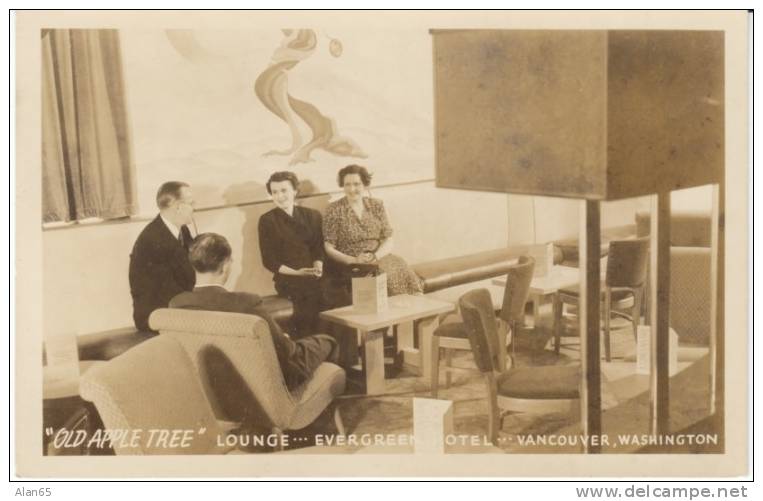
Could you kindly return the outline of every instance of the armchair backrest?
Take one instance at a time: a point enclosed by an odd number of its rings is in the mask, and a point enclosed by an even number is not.
[[[459,306],[475,361],[478,368],[481,372],[486,373],[501,370],[498,341],[498,328],[491,297],[487,289],[482,288],[470,291],[461,296],[459,300]]]
[[[131,432],[136,435],[136,444],[132,443],[131,436],[123,440],[114,440],[113,445],[116,453],[120,455],[159,454],[199,454],[219,452],[216,446],[217,437],[222,431],[203,392],[189,357],[179,342],[168,337],[160,336],[148,340],[107,362],[91,369],[84,374],[80,382],[80,395],[86,400],[93,402],[107,430]],[[158,434],[163,430],[195,430],[187,447],[168,447],[169,441],[160,443]],[[206,433],[196,433],[201,428],[206,428]],[[151,430],[157,430],[152,437]]]
[[[233,391],[216,383],[221,374],[215,373],[208,362],[210,352],[217,352],[224,356],[254,397],[254,402],[242,402],[241,405],[253,410],[257,415],[250,417],[263,426],[287,427],[295,411],[296,405],[287,388],[277,357],[267,322],[258,316],[246,314],[179,309],[160,309],[153,312],[149,320],[150,326],[164,336],[168,336],[178,340],[188,352],[219,417],[230,419],[221,410],[221,392]],[[243,399],[246,395],[234,396]]]

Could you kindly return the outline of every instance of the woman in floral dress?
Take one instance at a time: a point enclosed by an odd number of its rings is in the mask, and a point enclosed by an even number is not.
[[[393,231],[389,223],[384,206],[381,200],[364,196],[365,189],[370,185],[371,175],[363,166],[350,165],[340,170],[338,176],[338,185],[344,189],[345,197],[329,204],[323,219],[323,230],[326,254],[334,261],[346,265],[361,263],[375,263],[387,275],[388,293],[392,295],[405,294],[422,294],[421,281],[401,257],[392,254],[393,243],[392,236]]]

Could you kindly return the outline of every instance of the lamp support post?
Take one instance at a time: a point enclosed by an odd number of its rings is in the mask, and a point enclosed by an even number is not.
[[[725,225],[723,212],[724,202],[724,184],[713,185],[711,227],[711,314],[710,337],[709,341],[710,349],[711,392],[710,403],[710,413],[716,415],[719,423],[723,423],[724,395],[723,389],[724,379],[724,270],[720,263],[724,263],[724,239]]]
[[[652,201],[650,223],[650,303],[651,328],[650,343],[650,434],[661,435],[669,433],[669,318],[670,296],[670,220],[671,216],[670,201],[670,190],[653,196]]]
[[[579,330],[581,338],[581,352],[582,376],[580,401],[581,407],[581,418],[584,436],[597,438],[586,441],[585,453],[601,453],[601,446],[598,438],[601,434],[601,379],[600,356],[600,202],[586,200],[581,203],[581,219],[579,227],[579,253],[580,287]]]

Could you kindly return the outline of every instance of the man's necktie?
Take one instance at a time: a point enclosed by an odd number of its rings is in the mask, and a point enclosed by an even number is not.
[[[185,234],[186,227],[182,226],[179,233],[178,238],[178,240],[181,245],[184,249],[188,250],[188,243]]]

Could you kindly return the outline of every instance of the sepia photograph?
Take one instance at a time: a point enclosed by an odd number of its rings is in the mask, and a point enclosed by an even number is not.
[[[238,477],[481,477],[742,476],[750,468],[748,277],[748,11],[15,11],[16,303],[14,345],[15,469],[25,478]]]

